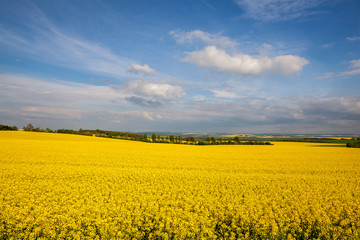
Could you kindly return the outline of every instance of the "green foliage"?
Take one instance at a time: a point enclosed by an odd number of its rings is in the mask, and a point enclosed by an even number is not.
[[[353,143],[348,142],[346,146],[352,148],[360,148],[360,141],[356,141],[358,142],[351,142]]]
[[[146,134],[144,134],[142,140],[142,141],[147,142],[148,142],[148,139]]]
[[[24,125],[23,130],[26,131],[33,131],[34,129],[33,125],[29,123],[30,124],[27,124],[26,128]]]
[[[10,131],[8,130],[12,131],[16,131],[19,129],[15,126],[11,126],[5,125],[0,124],[0,131]]]
[[[152,137],[152,142],[155,143],[156,141],[156,134],[153,133],[151,139]]]
[[[242,141],[237,137],[234,138],[234,141],[230,140],[217,139],[214,137],[208,137],[200,139],[196,139],[192,136],[184,137],[171,135],[164,138],[154,133],[151,134],[151,141],[148,139],[147,134],[138,134],[126,132],[110,131],[102,130],[98,129],[94,130],[85,130],[81,128],[78,130],[68,129],[64,129],[52,130],[48,128],[45,130],[38,128],[40,127],[34,128],[32,124],[29,123],[24,129],[25,131],[44,132],[51,132],[67,134],[73,134],[91,136],[128,140],[148,142],[157,143],[166,143],[181,144],[204,145],[261,145],[274,145],[269,142],[248,140],[249,141]]]

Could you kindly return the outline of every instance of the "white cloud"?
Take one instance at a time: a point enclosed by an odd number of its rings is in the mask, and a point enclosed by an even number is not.
[[[165,83],[152,83],[146,80],[133,81],[122,85],[99,86],[95,85],[57,80],[45,80],[24,76],[12,74],[0,74],[0,109],[5,110],[9,108],[23,109],[28,116],[47,116],[49,117],[62,115],[61,119],[69,119],[72,114],[76,119],[83,114],[83,110],[94,111],[105,109],[109,110],[113,109],[122,110],[134,109],[134,104],[143,108],[158,108],[170,104],[175,99],[186,95],[182,87]],[[68,109],[69,111],[65,112],[61,109]]]
[[[177,43],[182,44],[189,43],[193,43],[197,41],[201,41],[208,45],[213,45],[221,48],[234,47],[239,44],[227,37],[222,36],[219,34],[212,34],[198,30],[197,30],[186,32],[181,31],[177,30],[178,31],[170,31],[170,35],[174,37]]]
[[[250,18],[257,20],[264,21],[285,21],[297,19],[301,18],[318,13],[315,9],[327,0],[304,0],[300,1],[284,0],[236,0],[236,3],[245,10],[245,15]]]
[[[149,67],[150,66],[146,64],[142,65],[136,64],[131,64],[131,65],[128,69],[129,72],[138,73],[138,72],[142,72],[148,75],[152,75],[156,73],[157,72],[153,69]]]
[[[284,75],[295,73],[301,71],[303,67],[309,63],[306,59],[293,55],[283,55],[272,58],[265,56],[252,56],[242,53],[230,55],[225,51],[213,46],[209,46],[200,51],[186,52],[187,56],[182,61],[193,63],[200,67],[215,67],[218,71],[236,73],[246,75],[259,75],[265,72],[272,72]]]
[[[207,98],[205,96],[201,95],[197,95],[193,97],[193,100],[199,102],[203,102],[207,100]]]
[[[34,78],[8,74],[0,74],[0,118],[4,121],[10,122],[14,125],[23,126],[30,122],[43,128],[102,128],[131,131],[145,131],[152,130],[175,131],[193,130],[202,131],[234,131],[238,129],[249,132],[272,131],[276,129],[282,132],[305,132],[318,131],[327,132],[356,133],[360,131],[360,97],[312,98],[311,97],[281,101],[277,99],[258,100],[244,99],[240,101],[210,102],[198,95],[200,101],[185,102],[171,108],[151,108],[147,107],[160,103],[172,98],[182,96],[183,92],[173,85],[160,83],[152,83],[145,81],[136,81],[130,89],[128,85],[115,87],[105,86],[96,86],[88,84],[78,84],[62,81],[48,82]],[[233,88],[223,90],[212,90],[213,94],[221,98],[234,97]],[[133,102],[144,101],[140,105],[148,108],[137,109],[130,105],[127,98],[133,98]],[[358,62],[353,62],[353,66],[358,66]]]
[[[360,59],[356,59],[358,60],[354,60],[350,61],[350,68],[360,68]]]
[[[360,59],[356,59],[349,62],[349,67],[347,68],[351,69],[349,71],[339,72],[333,73],[335,72],[328,72],[326,73],[322,76],[317,77],[317,79],[325,79],[333,77],[345,77],[355,75],[360,75]]]
[[[178,98],[184,96],[185,94],[182,87],[180,86],[171,85],[166,83],[152,83],[145,80],[140,80],[138,81],[132,81],[127,83],[126,88],[127,90],[132,92],[139,96],[151,97],[158,98],[167,99]]]
[[[214,97],[221,98],[237,98],[237,97],[236,93],[227,91],[219,90],[211,90],[211,92],[216,96]]]
[[[349,68],[352,69],[352,70],[345,72],[340,73],[340,75],[359,75],[360,73],[360,59],[356,59],[358,60],[354,60],[350,61],[350,64]]]
[[[352,37],[347,37],[346,39],[349,41],[359,41],[360,40],[360,36],[354,36]]]
[[[143,112],[143,117],[148,120],[153,121],[155,120],[153,116],[152,117],[151,113],[147,112]]]

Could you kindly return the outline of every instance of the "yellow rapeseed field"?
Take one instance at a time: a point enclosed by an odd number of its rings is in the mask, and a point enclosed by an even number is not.
[[[238,239],[360,239],[360,149],[345,148],[332,145],[309,143],[285,143],[275,142],[274,146],[247,145],[199,146],[167,144],[157,144],[82,136],[48,133],[20,132],[0,132],[0,239]]]

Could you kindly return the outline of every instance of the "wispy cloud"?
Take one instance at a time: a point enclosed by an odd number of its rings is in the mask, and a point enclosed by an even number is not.
[[[213,45],[222,48],[234,47],[238,45],[239,44],[235,41],[234,41],[227,37],[225,37],[220,34],[213,34],[199,30],[189,31],[190,32],[185,32],[178,30],[176,31],[170,31],[170,35],[175,39],[177,43],[181,44],[190,43],[194,43],[200,41],[208,45]]]
[[[320,12],[315,9],[327,1],[325,0],[306,0],[300,1],[278,0],[236,0],[235,2],[242,8],[243,8],[247,17],[257,20],[264,21],[274,21],[272,22],[281,21],[285,21],[299,19],[311,15],[317,14]]]
[[[350,61],[350,63],[349,67],[351,70],[349,71],[341,72],[340,75],[359,75],[360,73],[360,59],[358,59]]]
[[[318,79],[326,79],[331,78],[335,76],[335,73],[333,72],[328,72],[324,74],[325,75],[319,76],[316,78]]]
[[[224,51],[214,46],[210,46],[200,51],[186,52],[187,56],[182,61],[193,63],[200,67],[213,67],[222,72],[236,73],[246,75],[259,75],[265,72],[271,72],[283,75],[287,75],[301,71],[303,67],[309,63],[307,60],[298,56],[290,55],[283,55],[272,58],[265,56],[251,56],[247,54],[239,53],[231,55]]]
[[[349,41],[360,41],[360,36],[355,36],[351,37],[347,37],[346,39]]]
[[[324,44],[320,47],[326,49],[334,47],[335,43],[327,43],[325,44]]]
[[[211,91],[215,96],[217,98],[228,98],[230,99],[237,98],[237,97],[236,93],[222,90],[211,90]]]
[[[5,99],[12,99],[12,102],[16,102],[22,106],[26,106],[30,105],[34,106],[47,106],[58,107],[73,106],[71,107],[82,106],[87,107],[91,106],[95,108],[100,105],[111,105],[124,98],[130,96],[128,92],[108,86],[98,86],[89,84],[69,82],[68,81],[56,80],[49,81],[32,77],[20,75],[2,73],[0,76],[0,98],[3,102],[8,101]]]
[[[112,76],[125,76],[127,68],[130,65],[131,61],[114,53],[108,48],[97,43],[87,41],[67,33],[60,29],[48,20],[44,14],[37,8],[33,7],[32,15],[28,16],[23,16],[25,24],[21,27],[27,30],[25,31],[19,29],[10,29],[3,26],[0,30],[0,44],[14,51],[18,51],[25,55],[38,61],[54,65],[67,67],[68,68],[84,70]]]
[[[337,72],[329,72],[324,74],[324,75],[317,77],[317,79],[324,79],[336,77],[345,77],[355,75],[360,75],[360,59],[357,59],[349,61],[349,67],[348,65],[349,71]]]

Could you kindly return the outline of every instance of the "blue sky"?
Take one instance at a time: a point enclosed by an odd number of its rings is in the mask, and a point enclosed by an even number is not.
[[[255,133],[347,133],[360,134],[360,2],[356,0],[306,0],[298,1],[276,0],[244,0],[212,1],[208,0],[134,1],[5,1],[0,1],[0,120],[2,124],[23,126],[28,123],[45,128],[82,128],[130,131],[165,131]]]

